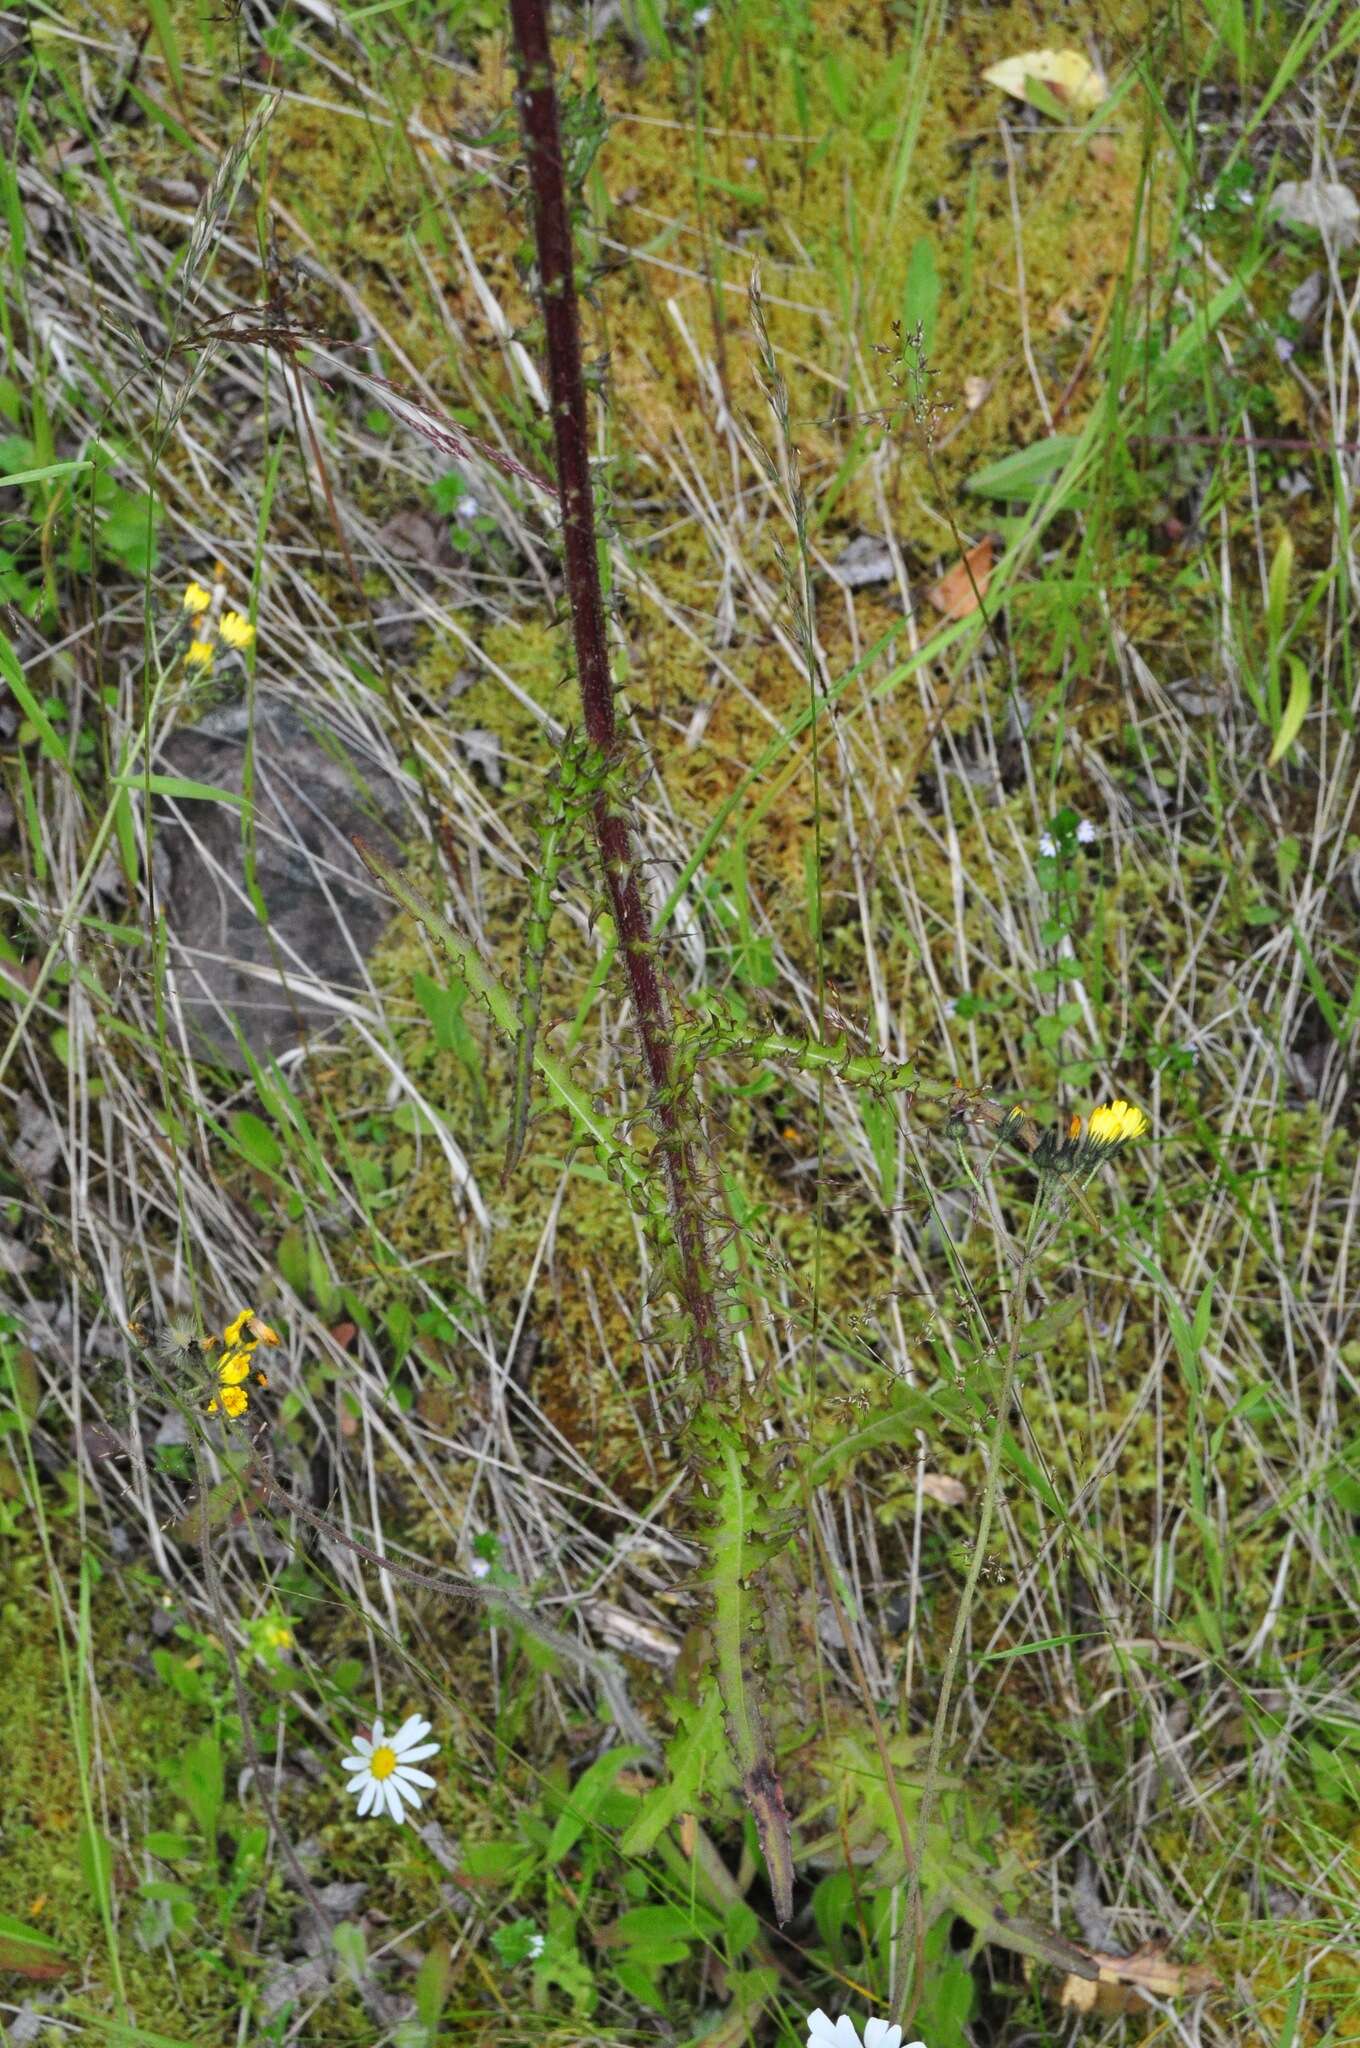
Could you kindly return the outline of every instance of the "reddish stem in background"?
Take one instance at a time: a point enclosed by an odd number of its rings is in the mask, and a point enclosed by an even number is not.
[[[531,188],[556,461],[556,484],[562,520],[565,573],[586,734],[610,761],[619,753],[599,568],[572,232],[551,59],[546,0],[511,0],[510,12],[519,84],[517,95]],[[672,1062],[670,1012],[655,963],[650,924],[639,892],[628,819],[605,788],[594,803],[592,817],[603,874],[626,968],[660,1126],[679,1264],[677,1286],[688,1321],[691,1355],[711,1397],[723,1389],[720,1328],[689,1128],[696,1120],[681,1117]]]

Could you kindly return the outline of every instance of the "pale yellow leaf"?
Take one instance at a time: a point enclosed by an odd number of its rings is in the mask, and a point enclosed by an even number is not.
[[[983,80],[1022,102],[1028,102],[1026,80],[1033,80],[1045,87],[1054,97],[1079,115],[1089,114],[1106,99],[1108,91],[1106,80],[1080,51],[1045,49],[1002,60],[982,72]]]

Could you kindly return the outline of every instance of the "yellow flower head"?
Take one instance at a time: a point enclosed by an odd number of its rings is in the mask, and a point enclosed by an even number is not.
[[[1088,1126],[1088,1137],[1091,1142],[1102,1145],[1113,1145],[1142,1138],[1149,1130],[1149,1120],[1141,1110],[1122,1099],[1117,1099],[1110,1104],[1101,1106],[1092,1111]]]
[[[244,651],[254,642],[257,629],[240,613],[232,609],[222,616],[219,626],[219,636],[224,643],[235,650]]]
[[[214,658],[214,648],[211,642],[196,639],[190,644],[185,657],[186,665],[192,668],[201,669],[206,672],[212,665]]]
[[[279,1652],[292,1648],[294,1644],[294,1636],[292,1630],[281,1621],[269,1621],[264,1625],[263,1640],[265,1645],[270,1651]]]
[[[219,1407],[230,1417],[237,1419],[246,1412],[248,1405],[248,1395],[244,1386],[234,1385],[226,1385],[221,1390],[220,1397],[213,1400],[209,1405],[207,1413],[216,1413]]]
[[[207,611],[212,602],[212,593],[196,581],[191,581],[186,587],[182,601],[184,610],[192,616],[196,617]]]
[[[218,1377],[223,1386],[239,1386],[249,1377],[251,1352],[254,1347],[241,1347],[225,1354],[218,1366]]]

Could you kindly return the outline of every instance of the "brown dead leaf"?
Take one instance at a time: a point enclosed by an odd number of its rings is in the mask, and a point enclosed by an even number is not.
[[[53,1944],[44,1937],[35,1933],[31,1937],[22,1931],[10,1932],[0,1930],[0,1974],[19,1976],[31,1981],[46,1982],[56,1981],[70,1972],[74,1966],[62,1958]]]
[[[922,1492],[942,1505],[961,1506],[967,1499],[966,1488],[959,1480],[950,1475],[930,1472],[921,1475],[920,1483]]]
[[[930,603],[948,619],[958,621],[978,610],[980,598],[985,597],[994,561],[994,541],[990,534],[971,548],[963,559],[948,570],[927,593]]]
[[[1061,2006],[1083,2013],[1094,2012],[1102,2016],[1115,2016],[1144,2010],[1144,1994],[1160,1998],[1192,1996],[1213,1987],[1219,1981],[1212,1969],[1202,1964],[1179,1964],[1168,1959],[1168,1943],[1152,1941],[1125,1957],[1091,1950],[1091,1959],[1098,1969],[1098,1978],[1091,1982],[1071,1974],[1064,1980],[1060,1997]]]

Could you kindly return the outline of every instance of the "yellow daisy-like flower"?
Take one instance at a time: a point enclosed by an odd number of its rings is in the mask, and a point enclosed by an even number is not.
[[[228,646],[239,651],[244,651],[255,641],[256,628],[238,611],[233,610],[224,613],[219,625],[219,637]]]
[[[252,1347],[247,1346],[228,1352],[219,1363],[218,1370],[219,1381],[224,1386],[241,1385],[249,1376]]]
[[[1015,1143],[1028,1153],[1036,1168],[1061,1175],[1074,1174],[1085,1178],[1119,1148],[1146,1135],[1150,1127],[1148,1117],[1139,1109],[1123,1099],[1094,1108],[1084,1128],[1081,1116],[1071,1115],[1063,1135],[1051,1129],[1040,1134],[1022,1110],[1011,1110],[1002,1122],[1000,1137]]]
[[[260,1343],[275,1347],[281,1342],[276,1332],[262,1321],[252,1307],[240,1311],[222,1334],[223,1354],[218,1364],[218,1392],[206,1410],[210,1415],[220,1409],[236,1419],[246,1412],[248,1404],[247,1380],[253,1375],[259,1387],[267,1387],[269,1383],[265,1374],[254,1368],[253,1355]],[[204,1341],[208,1349],[214,1348],[219,1340],[210,1337]]]
[[[1141,1110],[1122,1099],[1117,1099],[1110,1104],[1101,1106],[1092,1111],[1088,1125],[1088,1137],[1090,1142],[1103,1145],[1110,1145],[1137,1140],[1145,1136],[1149,1128],[1149,1120]]]
[[[208,610],[212,602],[212,592],[194,580],[186,586],[182,601],[184,610],[192,616],[197,617]]]
[[[211,667],[214,659],[214,648],[212,642],[196,639],[190,644],[185,657],[186,665],[192,668],[207,670]]]

